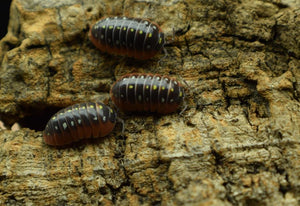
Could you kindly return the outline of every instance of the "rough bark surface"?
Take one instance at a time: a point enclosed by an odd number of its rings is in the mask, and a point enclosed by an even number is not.
[[[300,205],[300,200],[300,13],[300,4],[298,0],[229,0],[141,1],[127,0],[123,1],[67,0],[63,1],[49,0],[14,0],[11,6],[10,20],[7,35],[0,41],[0,120],[5,123],[0,130],[0,205],[7,205],[168,205]],[[43,142],[42,131],[49,117],[61,108],[80,102],[99,100],[108,102],[110,85],[120,76],[132,72],[144,72],[166,74],[185,79],[189,85],[186,100],[188,108],[181,117],[178,113],[165,116],[120,114],[125,121],[125,133],[122,137],[120,124],[108,137],[63,148],[50,147]],[[108,15],[123,15],[148,18],[160,24],[170,42],[166,47],[169,55],[158,64],[164,53],[148,61],[141,61],[108,55],[97,50],[88,39],[88,27],[101,17]],[[6,129],[16,122],[21,125],[21,129]]]

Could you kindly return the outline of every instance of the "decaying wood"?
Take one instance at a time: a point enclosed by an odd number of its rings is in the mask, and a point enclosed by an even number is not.
[[[7,205],[115,205],[300,205],[300,99],[300,6],[297,0],[263,0],[171,1],[138,1],[128,0],[122,1],[36,0],[13,0],[11,9],[8,33],[0,42],[0,120],[5,123],[0,128],[0,205]],[[178,113],[165,116],[119,114],[125,121],[125,133],[121,135],[121,124],[108,137],[63,148],[49,147],[42,140],[42,130],[49,117],[59,109],[75,103],[96,100],[108,102],[110,85],[120,76],[132,72],[145,72],[172,75],[186,80],[189,86],[186,99],[187,109],[181,117]],[[158,23],[165,32],[169,44],[165,46],[169,55],[158,64],[163,52],[147,62],[105,54],[97,50],[88,39],[89,26],[105,15],[123,15],[148,18]],[[17,121],[22,129],[8,129]]]

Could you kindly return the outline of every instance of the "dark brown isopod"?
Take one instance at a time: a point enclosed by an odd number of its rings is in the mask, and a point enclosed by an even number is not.
[[[166,114],[171,113],[177,110],[183,101],[184,95],[184,90],[180,83],[176,80],[167,76],[163,76],[156,74],[133,73],[131,74],[127,74],[123,76],[113,84],[110,92],[112,100],[117,107],[121,110],[127,112],[153,112],[161,114]]]
[[[56,146],[60,146],[69,144],[73,142],[76,142],[82,139],[102,137],[108,135],[112,131],[115,126],[117,117],[115,112],[109,107],[99,102],[90,102],[86,103],[82,103],[73,105],[63,109],[56,113],[48,122],[45,128],[43,136],[46,143],[50,145]]]
[[[164,38],[164,34],[161,29],[157,24],[146,19],[123,17],[106,17],[102,18],[92,26],[89,33],[89,37],[93,44],[99,49],[104,52],[112,54],[121,55],[125,55],[139,59],[148,59],[156,55],[156,53],[162,49],[165,42]]]

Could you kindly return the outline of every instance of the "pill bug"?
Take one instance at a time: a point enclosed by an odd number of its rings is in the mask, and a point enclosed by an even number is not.
[[[43,134],[45,142],[50,145],[56,146],[60,146],[69,144],[73,142],[76,142],[82,139],[102,137],[108,135],[112,131],[115,126],[117,117],[115,112],[109,107],[99,102],[87,102],[73,105],[63,109],[59,111],[51,117],[46,126]]]
[[[131,74],[127,74],[123,76],[113,84],[110,92],[111,98],[114,103],[121,111],[130,112],[153,112],[161,114],[166,114],[171,113],[177,110],[183,101],[184,95],[184,89],[180,83],[176,80],[167,76],[163,76],[156,74],[133,73]]]
[[[156,53],[162,49],[165,42],[164,38],[164,34],[161,29],[156,23],[152,22],[147,19],[136,18],[122,17],[106,17],[102,18],[92,26],[89,32],[89,37],[93,44],[99,49],[104,52],[112,54],[121,55],[126,55],[138,59],[148,59],[156,55]]]

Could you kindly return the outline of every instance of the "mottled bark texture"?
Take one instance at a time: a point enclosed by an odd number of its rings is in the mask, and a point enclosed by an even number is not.
[[[123,1],[67,0],[63,1],[49,0],[14,0],[11,6],[10,20],[7,35],[1,40],[0,61],[0,118],[7,128],[17,122],[21,125],[21,130],[1,129],[0,134],[0,205],[76,205],[80,204],[97,205],[289,205],[300,205],[300,28],[300,6],[298,0],[231,0],[141,1],[127,0]],[[120,76],[132,72],[148,72],[175,76],[186,80],[189,86],[186,99],[187,109],[181,117],[178,113],[165,116],[120,114],[125,121],[125,131],[122,137],[120,124],[109,137],[64,148],[49,147],[43,141],[41,132],[49,117],[59,109],[75,103],[96,100],[108,102],[110,85]],[[97,50],[88,39],[89,26],[105,15],[123,15],[148,18],[158,23],[165,32],[169,44],[165,46],[168,56],[157,64],[164,54],[160,54],[148,61],[141,61],[108,55]]]

